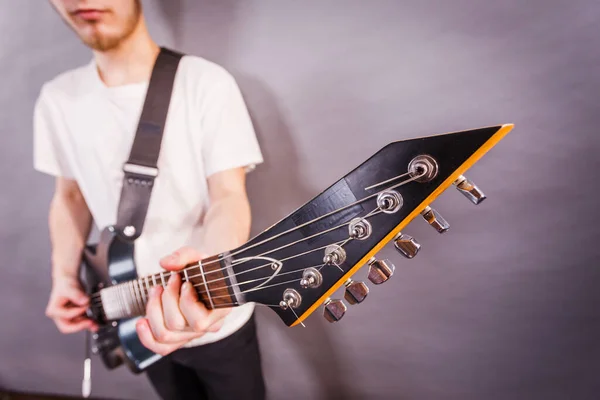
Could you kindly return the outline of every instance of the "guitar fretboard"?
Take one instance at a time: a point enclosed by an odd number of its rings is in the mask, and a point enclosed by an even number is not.
[[[100,295],[104,314],[107,320],[115,320],[145,315],[146,306],[148,302],[150,290],[155,286],[161,286],[166,287],[172,275],[179,275],[181,281],[191,283],[197,294],[199,300],[209,309],[219,308],[238,305],[238,300],[229,289],[229,281],[226,270],[218,260],[220,256],[214,256],[187,267],[180,271],[166,271],[115,285],[101,290]]]

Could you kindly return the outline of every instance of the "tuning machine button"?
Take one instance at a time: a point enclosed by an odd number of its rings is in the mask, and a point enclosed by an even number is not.
[[[315,288],[319,287],[322,283],[323,279],[322,275],[319,270],[313,267],[309,267],[304,270],[302,279],[300,281],[300,286],[305,289],[310,288]]]
[[[449,230],[450,226],[448,222],[434,209],[428,206],[420,213],[426,221],[440,233],[443,233]]]
[[[421,245],[411,236],[403,233],[399,233],[394,240],[394,246],[398,252],[408,259],[414,258],[418,253],[421,247]]]
[[[380,193],[377,197],[377,205],[379,209],[385,213],[391,214],[395,213],[401,209],[403,205],[403,199],[401,195],[397,191],[393,190],[387,190]]]
[[[339,321],[345,314],[347,308],[343,301],[338,299],[327,299],[324,304],[324,308],[323,313],[324,318],[331,323]]]
[[[286,310],[291,307],[292,309],[300,306],[302,299],[301,295],[294,289],[289,288],[284,291],[283,298],[280,302],[279,306],[283,309]]]
[[[469,181],[466,177],[461,175],[457,180],[453,183],[459,192],[461,193],[473,203],[477,205],[484,201],[486,199],[486,195],[471,181]]]
[[[369,263],[368,279],[373,283],[377,285],[385,282],[394,274],[395,266],[388,260],[378,260],[373,258]]]
[[[325,251],[325,255],[323,259],[323,262],[328,265],[339,265],[343,263],[346,259],[346,253],[344,249],[340,246],[336,244],[334,244],[326,247]]]
[[[366,298],[369,292],[369,288],[367,286],[364,282],[356,282],[349,279],[345,284],[346,288],[345,290],[344,297],[348,303],[352,305],[360,303]]]

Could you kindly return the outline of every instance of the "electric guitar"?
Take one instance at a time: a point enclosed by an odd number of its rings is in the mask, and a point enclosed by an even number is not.
[[[170,274],[176,273],[195,287],[199,300],[209,309],[236,306],[249,302],[255,302],[271,308],[287,326],[297,326],[322,305],[325,319],[331,322],[339,321],[348,308],[343,299],[331,299],[332,292],[345,285],[344,299],[350,305],[362,302],[370,291],[365,283],[352,281],[352,275],[363,266],[368,267],[368,280],[376,286],[389,280],[396,267],[389,261],[375,258],[375,254],[390,241],[402,255],[410,259],[418,253],[420,246],[414,239],[401,231],[414,219],[421,216],[440,233],[446,232],[450,226],[430,204],[445,190],[453,185],[476,205],[484,200],[486,195],[462,175],[512,129],[512,124],[501,125],[394,142],[390,143],[304,205],[238,248],[191,264],[179,272],[166,272],[140,277],[136,274],[133,243],[123,231],[108,227],[102,231],[99,243],[86,249],[82,266],[82,282],[91,299],[88,315],[102,326],[94,336],[93,352],[98,353],[109,370],[125,363],[137,374],[162,357],[142,346],[135,329],[135,321],[145,314],[148,289],[159,284],[165,286]]]

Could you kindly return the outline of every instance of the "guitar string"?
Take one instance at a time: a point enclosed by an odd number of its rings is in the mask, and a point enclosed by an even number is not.
[[[265,243],[283,235],[289,233],[310,223],[313,223],[320,219],[366,200],[366,198],[333,211],[330,213],[307,222],[308,223],[303,224],[265,240],[242,250],[245,251],[264,242]],[[351,222],[350,221],[336,227],[323,231],[283,246],[277,249],[266,252],[258,256],[254,256],[253,259],[261,256],[298,243],[312,238],[347,225]],[[236,254],[240,254],[238,253],[231,253],[225,257],[202,264],[204,266],[208,265],[223,259],[229,258]],[[416,176],[416,177],[400,183],[382,191],[388,190],[410,182],[411,181],[419,178],[421,176]],[[158,273],[153,275],[149,275],[147,279],[162,279],[161,274]],[[221,272],[227,268],[225,267],[205,272],[205,274]],[[248,260],[236,263],[232,263],[231,267],[243,264],[243,263],[250,262],[252,258]],[[187,271],[195,268],[200,268],[200,263],[186,268]],[[374,212],[380,213],[377,208],[361,219],[366,219]],[[95,293],[92,297],[99,297],[101,293]],[[379,194],[380,192],[369,196],[372,197]],[[141,280],[145,280],[145,277],[138,279]]]
[[[297,254],[283,259],[277,259],[277,261],[282,262],[316,251],[324,249],[331,245],[338,245],[343,247],[348,241],[354,239],[350,237],[342,241],[334,242],[324,246],[302,253]],[[311,238],[318,235],[317,234],[270,251],[266,252],[254,257],[255,258],[259,258],[267,254],[269,254]],[[273,265],[270,263],[235,273],[231,276],[237,276],[259,269]],[[368,218],[383,212],[376,208],[360,219],[363,220],[368,220]],[[228,279],[224,275],[223,277],[207,281],[207,283],[212,283]],[[350,221],[339,226],[327,230],[319,234],[325,233],[338,228],[349,224]],[[203,276],[201,273],[197,275],[189,276],[189,279]],[[263,279],[266,279],[272,277],[271,275]],[[204,276],[210,272],[215,272],[213,271],[208,271]],[[277,274],[278,276],[283,274]]]
[[[240,286],[264,280],[270,277],[261,277],[263,278],[258,278],[245,281],[231,286],[226,286],[229,288],[235,286]],[[288,275],[304,271],[306,267],[301,268],[279,274],[278,276]],[[102,308],[102,304],[96,304],[91,306],[91,308]],[[228,295],[222,295],[220,296],[212,296],[213,299],[218,298],[227,297],[231,297]],[[316,264],[310,268],[315,268],[324,266],[326,264]],[[294,282],[302,278],[276,284],[284,284],[290,282]],[[205,294],[205,291],[197,291],[198,294]],[[202,284],[197,284],[192,287],[202,286]],[[256,288],[252,288],[246,291],[253,291]],[[267,286],[262,287],[271,287],[271,285]],[[244,290],[242,293],[247,293]],[[261,302],[257,304],[262,304]]]
[[[302,253],[297,254],[277,261],[281,262],[298,257],[323,249],[333,244],[343,246],[353,237],[350,237],[344,240],[336,242]],[[256,258],[260,257],[266,254],[268,254],[311,238],[319,234],[316,234],[309,237],[267,252],[255,257]],[[263,268],[271,266],[274,263],[268,263],[250,269],[232,274],[236,276]],[[369,218],[382,212],[379,208],[376,208],[360,219],[363,220],[367,220]],[[141,288],[140,292],[143,292],[147,297],[148,293],[148,288],[145,287],[143,282],[137,286]],[[186,280],[197,277],[203,277],[213,271],[209,271],[204,274],[200,274],[192,276],[188,276]],[[228,278],[224,276],[223,277],[207,281],[206,284],[217,282]],[[347,222],[338,226],[338,227],[331,228],[321,233],[327,232],[349,224],[351,222]],[[270,278],[284,274],[279,274],[275,275],[270,275],[266,277],[260,278],[260,280],[270,279]],[[218,289],[229,288],[243,284],[248,284],[245,282],[240,284],[223,287]],[[95,298],[95,302],[102,302],[102,298]],[[204,282],[192,286],[195,287],[200,286],[205,284]],[[344,272],[336,263],[335,265],[343,272]],[[199,292],[200,295],[208,292]]]
[[[325,248],[333,244],[344,246],[351,238],[340,241],[334,242],[330,244],[285,258],[277,261],[282,262],[308,254]],[[306,267],[300,269],[277,274],[259,278],[253,281],[266,280],[293,272],[301,271],[305,269]],[[228,285],[213,289],[216,290],[227,289],[253,282],[251,281],[243,281],[245,282]],[[233,275],[240,275],[247,272],[270,266],[272,264],[265,264]],[[142,284],[140,285],[140,292],[142,292],[148,297],[149,289]],[[227,279],[226,277],[214,279],[215,280],[206,281],[207,284]],[[204,286],[206,282],[202,282],[197,284],[192,283],[192,287]],[[96,303],[102,303],[102,299],[95,298]],[[197,291],[198,294],[206,294],[208,291]],[[194,277],[200,277],[203,275],[199,274]],[[322,265],[320,264],[314,267]]]
[[[202,264],[204,266],[212,264],[229,258],[255,247],[269,242],[277,238],[292,232],[310,224],[312,224],[322,219],[372,198],[386,191],[402,186],[418,179],[427,173],[423,172],[397,184],[391,186],[347,205],[339,208],[321,216],[313,219],[295,227],[265,239],[262,241],[228,254],[226,256],[220,257]],[[392,179],[388,179],[387,182],[403,177],[410,173],[409,171]],[[186,268],[187,269],[200,268],[200,264],[199,263]],[[147,277],[160,278],[160,274],[154,274]],[[210,271],[211,272],[219,272],[227,268],[219,268],[221,269]],[[240,265],[244,262],[241,262],[235,265]],[[99,292],[95,295],[98,296]]]
[[[147,289],[141,286],[140,295],[135,294],[132,298],[136,303],[132,308],[144,309],[147,303],[146,297],[148,294]],[[275,284],[264,286],[259,285],[241,292],[241,293],[245,293],[260,290],[263,288],[267,288],[282,285],[301,280],[302,279],[294,279],[292,280],[283,282],[279,282]],[[243,282],[228,286],[224,288],[231,288],[231,287],[244,285],[265,279],[268,281],[272,276],[265,277]],[[192,286],[194,287],[201,286],[206,286],[207,291],[197,291],[198,296],[199,295],[208,293],[208,288],[207,283],[203,282]],[[212,300],[217,298],[230,297],[230,295],[221,295],[219,296],[210,296],[211,304],[211,309],[215,308]],[[306,268],[302,268],[295,270],[286,272],[278,275],[279,276],[302,271]],[[350,237],[340,242],[334,242],[333,244],[343,243],[340,245],[343,246],[354,238]],[[313,250],[296,255],[279,261],[282,261],[307,254],[316,250]],[[377,207],[365,216],[360,219],[366,219],[378,211]],[[95,308],[100,307],[104,312],[102,302],[102,303],[91,306],[91,308]],[[337,266],[343,273],[345,272],[336,262],[332,263]],[[319,266],[319,270],[326,264],[320,264],[314,267]],[[146,296],[141,296],[142,291]],[[321,248],[325,248],[328,246],[324,246]],[[298,317],[295,312],[294,313],[298,319]],[[123,301],[120,303],[124,305]],[[132,314],[129,311],[128,314]]]
[[[356,202],[343,207],[323,216],[316,218],[304,224],[264,240],[263,242],[258,243],[241,250],[244,251],[259,245],[273,240],[284,235],[309,224],[313,223],[334,213],[364,201],[380,193],[375,193],[375,194]],[[281,282],[265,286],[258,286],[241,292],[244,293],[255,291],[299,281],[301,279],[294,279],[289,281]],[[138,280],[138,289],[140,293],[138,298],[137,292],[135,295],[135,300],[143,305],[146,301],[147,289],[143,287],[143,283],[140,285]],[[281,247],[277,249],[271,250],[263,254],[269,254],[279,250],[293,245],[304,240],[310,239],[310,237]],[[271,278],[272,276],[265,277],[243,282],[236,285],[239,286]],[[419,178],[420,175],[399,184],[395,185],[390,188],[382,190],[381,192],[403,185]],[[232,257],[241,251],[233,252],[222,258],[217,259],[207,263],[204,265],[220,261],[226,258]],[[394,180],[406,175],[405,173],[403,175],[393,178],[381,183],[365,188],[365,190],[369,190],[369,189]],[[349,222],[333,228],[322,232],[312,236],[314,236],[326,233],[334,229],[337,229],[351,223]],[[299,272],[304,270],[304,268],[286,272],[279,274],[280,276]],[[361,220],[369,218],[374,212],[378,213],[382,211],[377,208],[372,211],[366,216],[361,218]],[[218,305],[221,307],[239,305],[238,301],[233,303],[223,304]],[[350,237],[342,242],[341,246],[343,246],[349,241],[353,239]],[[277,307],[277,305],[265,305],[257,302],[256,304],[273,307]],[[242,261],[234,264],[232,263],[231,267],[244,263]],[[229,294],[224,296],[214,296],[212,298],[229,297]],[[246,261],[248,262],[253,259],[258,258],[255,256]],[[241,271],[243,272],[236,273],[233,275],[237,275],[248,271]],[[343,272],[345,272],[334,262],[333,264],[337,266]],[[161,281],[164,282],[162,274],[160,274]],[[157,275],[153,275],[153,283],[155,280]],[[102,303],[95,305],[102,308]],[[325,265],[319,265],[319,271],[323,266]],[[197,294],[203,294],[207,292],[201,292],[201,291]],[[298,317],[293,309],[292,310],[298,319]],[[271,264],[267,264],[265,265],[258,268],[270,265]],[[192,285],[195,286],[199,286],[203,284]],[[143,292],[146,296],[141,296]],[[302,254],[307,254],[311,252],[307,252]],[[209,272],[217,272],[216,270]],[[100,312],[104,312],[103,308]],[[223,270],[224,268],[219,269]]]
[[[257,286],[241,292],[241,293],[245,293],[260,290],[263,288],[268,288],[302,280],[300,278],[265,286]],[[268,276],[226,286],[218,289],[230,288],[237,286],[246,285],[258,281],[270,279],[273,276]],[[289,259],[308,254],[316,250],[314,248],[313,250],[295,255],[279,261],[285,261]],[[296,273],[304,270],[306,268],[301,268],[292,271],[288,271],[277,275],[278,276],[286,275],[292,273]],[[350,237],[342,241],[334,242],[329,245],[342,243],[341,246],[343,246],[354,238]],[[360,219],[366,219],[374,214],[379,209],[377,208],[370,212],[364,217]],[[220,296],[210,296],[211,300],[214,299],[226,297],[230,297],[230,295],[222,295]],[[203,282],[198,284],[193,285],[191,287],[206,286],[205,282]],[[103,308],[102,302],[99,303],[90,307],[92,308],[98,307]],[[148,302],[144,299],[139,299],[143,309],[143,306]],[[142,290],[139,292],[144,292],[147,297],[148,293],[147,289],[142,286]],[[200,290],[196,292],[199,295],[208,293],[208,291],[202,291]],[[319,271],[325,264],[318,264],[313,267],[319,267]],[[138,301],[138,297],[134,295],[136,303]],[[345,272],[335,263],[332,264],[336,265],[343,272]],[[320,249],[325,248],[330,245],[319,248]],[[264,266],[270,265],[269,263]],[[140,306],[138,303],[136,306]]]
[[[242,293],[247,293],[260,290],[287,284],[302,280],[297,278],[291,280],[275,283],[271,285],[261,286],[257,286],[240,292]],[[232,297],[229,295],[219,295],[217,296],[212,296],[210,297],[212,309],[221,307],[214,307],[212,301],[215,299],[227,297]],[[138,302],[137,295],[135,300],[137,304],[133,306],[143,310],[144,306],[142,301]],[[303,271],[305,269],[303,268],[292,271],[289,271],[280,275],[285,275],[290,273]],[[237,284],[236,286],[240,286],[244,284],[252,283],[252,281],[248,281]],[[350,237],[343,241],[344,244],[353,239]],[[230,303],[229,306],[239,305],[239,303]],[[297,319],[299,318],[293,309],[291,309]],[[268,279],[269,277],[256,279],[259,280]],[[192,286],[200,286],[204,284],[202,283]],[[227,307],[228,305],[221,304],[222,307]],[[208,292],[201,292],[198,294],[203,294]],[[102,303],[96,306],[102,307]],[[320,267],[324,267],[323,263]],[[127,313],[131,316],[130,312]],[[278,307],[274,305],[270,306]],[[260,303],[254,303],[257,304],[262,304]]]
[[[324,246],[302,253],[297,254],[277,261],[287,261],[287,260],[303,256],[312,252],[320,250],[330,245],[329,243],[328,245]],[[268,267],[272,264],[265,264],[233,275],[239,275],[245,272],[249,272],[253,270],[257,270],[263,268]],[[234,284],[217,288],[213,290],[218,290],[222,289],[231,288],[245,284],[249,282],[244,282],[240,283]],[[265,280],[279,276],[287,274],[285,273],[280,273],[275,276],[271,275],[264,277],[258,279]],[[228,279],[224,277],[208,281],[206,281],[206,285],[207,284],[215,282],[226,279]],[[147,296],[149,292],[149,289],[142,284],[141,289]],[[205,282],[203,281],[200,283],[194,285],[192,281],[192,287],[204,286]],[[102,303],[102,298],[97,298],[93,300],[97,303]],[[345,243],[347,240],[335,242],[333,244]],[[203,294],[207,293],[207,291],[197,291],[198,294]],[[203,276],[201,274],[194,276],[197,277]],[[161,284],[156,286],[162,286]],[[305,268],[300,269],[304,270]],[[193,277],[189,277],[190,279]]]
[[[209,261],[206,265],[224,260],[224,259],[229,258],[255,247],[269,242],[277,238],[327,217],[348,208],[361,203],[384,192],[401,186],[421,178],[427,174],[426,170],[424,172],[411,178],[375,193],[342,207],[314,219],[276,235],[254,244],[248,247],[240,249],[236,252],[230,253],[224,257]],[[387,181],[390,181],[405,176],[406,173],[402,174]]]
[[[294,245],[340,228],[350,224],[351,220],[335,227],[327,229],[307,237],[265,252],[259,255],[251,257],[256,259],[266,255]],[[371,217],[380,214],[382,211],[377,207],[364,216],[359,218],[362,220],[367,220]],[[222,268],[215,270],[209,271],[196,275],[188,276],[188,279],[205,276],[211,273],[221,272],[227,268]],[[235,273],[232,275],[235,276],[272,265],[274,263],[270,263]],[[223,277],[207,281],[207,283],[211,283],[227,279],[224,275]],[[101,301],[100,294],[99,292],[92,296],[92,299],[96,301]],[[277,261],[284,261],[302,255],[306,253],[302,253]],[[231,266],[231,267],[245,263],[251,260],[235,263],[235,259]],[[328,245],[315,249],[311,250],[307,253],[323,249],[327,247]],[[141,282],[142,289],[145,278],[139,278],[137,282]],[[170,276],[171,272],[163,273],[163,275]],[[197,267],[188,267],[187,270],[192,269]],[[344,244],[349,240],[347,239],[342,243]]]
[[[247,293],[255,291],[257,291],[269,288],[287,284],[299,281],[302,279],[293,279],[287,281],[275,283],[275,284],[252,288],[243,291],[240,293]],[[220,295],[218,296],[212,296],[212,299],[224,298],[225,297],[231,297],[228,295]],[[274,307],[279,307],[279,305],[271,305]],[[94,307],[101,307],[101,305],[97,305]],[[263,304],[261,303],[254,303],[257,304]],[[221,304],[219,305],[223,306],[225,305]],[[219,307],[214,307],[217,308]]]
[[[375,192],[375,194],[356,202],[340,208],[322,216],[314,219],[304,224],[266,239],[262,242],[250,246],[242,251],[248,250],[250,248],[258,245],[264,242],[265,243],[275,239],[302,227],[315,222],[327,216],[364,201],[369,198],[379,194]],[[144,303],[148,303],[146,299],[148,295],[147,289],[143,285],[143,281],[140,285],[141,280],[137,280],[137,288],[132,282],[131,286],[134,299],[137,304],[134,306],[143,308]],[[297,281],[298,279],[295,280],[277,283],[272,285],[264,286],[259,285],[254,288],[248,289],[247,291],[261,290],[263,288],[267,288]],[[299,242],[310,239],[310,237],[285,245],[279,248],[271,250],[263,254],[269,254],[279,250],[293,245]],[[387,189],[382,190],[381,192],[409,183],[409,182],[419,178],[419,176],[416,176],[411,179],[402,182]],[[225,257],[203,264],[206,265],[231,257],[235,254],[239,254],[239,251],[231,253]],[[337,229],[351,223],[349,222],[340,225],[340,226],[332,228],[316,234],[312,236],[315,236],[326,233],[334,229]],[[232,263],[231,267],[253,260],[261,256],[248,257],[248,260],[236,263]],[[366,219],[374,213],[378,213],[382,211],[378,207],[372,211],[366,216],[361,218],[361,220]],[[250,282],[244,282],[236,285],[227,286],[227,288],[252,283]],[[275,276],[272,275],[268,277],[258,279],[258,281],[268,279]],[[352,239],[351,237],[343,242],[342,246]],[[219,270],[209,271],[210,272],[217,272],[226,268],[220,268]],[[102,299],[100,298],[100,304],[96,305],[97,306],[102,307]],[[206,292],[201,291],[198,294],[208,293],[208,286]],[[332,263],[335,265],[343,272],[344,272],[336,263]],[[237,275],[247,271],[242,271],[234,274]],[[160,274],[161,281],[164,282],[162,274]],[[267,264],[265,265],[258,268],[261,268],[272,264]],[[153,276],[153,283],[157,277]],[[194,266],[186,268],[191,270]],[[198,284],[193,286],[195,287],[203,284]],[[205,281],[203,286],[207,286]],[[195,267],[198,267],[202,264],[200,264]],[[120,302],[124,303],[122,299]],[[116,302],[119,302],[118,298]],[[95,309],[95,306],[91,307]],[[301,254],[297,256],[304,255]],[[321,266],[319,270],[323,267]],[[99,295],[100,293],[95,294]],[[247,292],[245,291],[241,293]]]

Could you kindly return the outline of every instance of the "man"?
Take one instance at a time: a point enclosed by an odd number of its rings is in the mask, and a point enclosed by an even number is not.
[[[97,327],[83,315],[89,300],[80,287],[77,277],[81,254],[93,221],[101,228],[115,223],[122,179],[122,167],[128,157],[153,66],[160,49],[149,35],[139,0],[50,0],[53,6],[67,24],[93,52],[93,59],[88,65],[63,73],[43,86],[35,107],[34,124],[34,164],[36,169],[56,177],[56,187],[49,211],[49,226],[52,249],[52,289],[46,313],[64,334]],[[199,57],[185,56],[181,61],[176,76],[158,164],[159,174],[155,182],[143,232],[136,242],[136,265],[140,276],[158,272],[162,269],[176,270],[195,260],[237,247],[249,238],[250,212],[245,189],[245,172],[263,160],[245,104],[234,79],[220,66]],[[175,273],[165,289],[159,287],[150,297],[145,318],[137,325],[138,336],[147,348],[166,357],[148,370],[149,380],[162,398],[256,399],[265,397],[252,305],[209,311],[189,293]],[[160,258],[178,248],[176,253]]]

